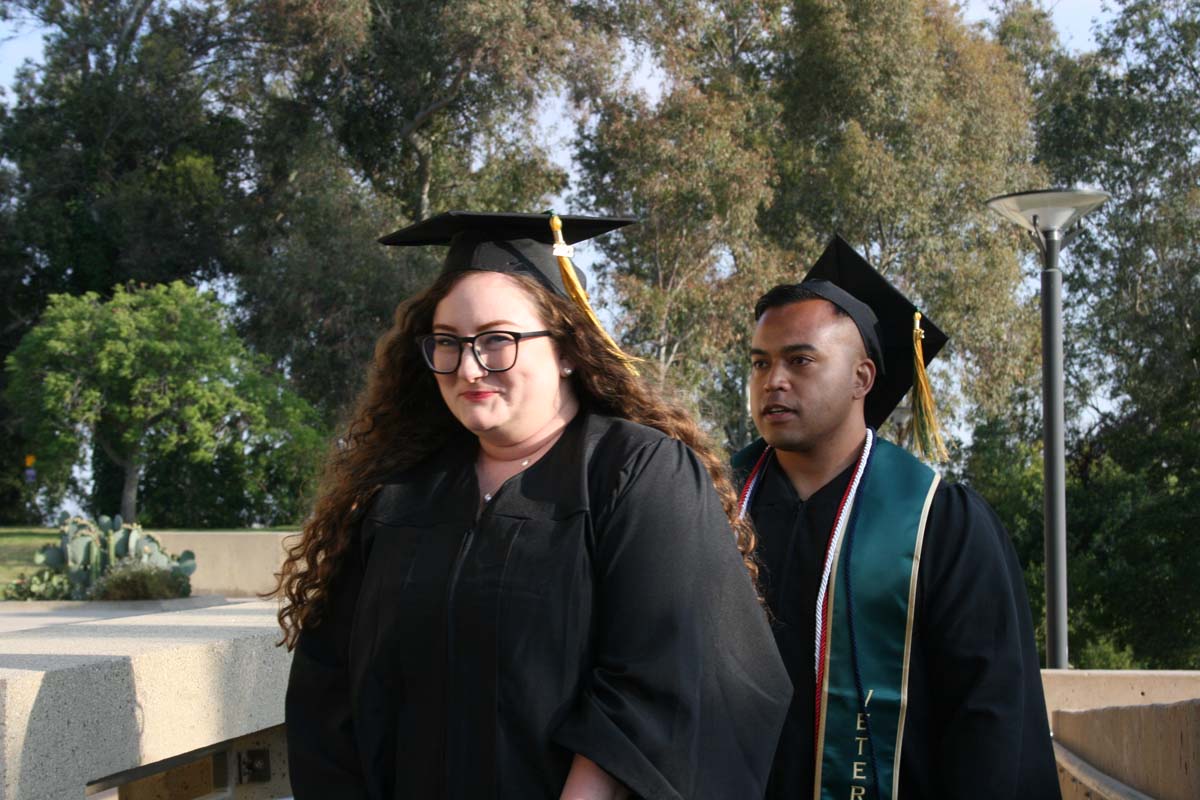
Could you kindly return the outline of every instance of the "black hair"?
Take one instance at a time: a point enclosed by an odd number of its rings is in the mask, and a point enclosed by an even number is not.
[[[802,283],[796,284],[781,284],[772,288],[757,300],[754,311],[755,321],[759,320],[764,313],[769,309],[807,300],[822,300],[830,304],[838,315],[850,317],[847,311],[816,292],[808,288]]]

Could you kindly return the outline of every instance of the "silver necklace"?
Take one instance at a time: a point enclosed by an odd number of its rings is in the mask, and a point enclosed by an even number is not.
[[[490,503],[494,495],[493,493],[485,493],[483,496],[484,503]],[[528,467],[530,463],[530,459],[527,458],[522,461],[520,467],[521,465],[522,470],[527,467]]]

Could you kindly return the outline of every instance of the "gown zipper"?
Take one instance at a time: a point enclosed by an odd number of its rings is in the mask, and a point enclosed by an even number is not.
[[[454,635],[454,599],[456,587],[464,562],[472,544],[476,527],[471,527],[465,532],[453,565],[447,588],[446,603],[446,676],[444,706],[446,710],[446,723],[444,729],[443,754],[446,796],[450,795],[451,767],[449,755],[450,731],[452,716],[450,712],[450,696],[453,671]]]

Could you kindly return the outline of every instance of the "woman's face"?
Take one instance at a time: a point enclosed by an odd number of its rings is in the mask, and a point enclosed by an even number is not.
[[[463,346],[457,372],[435,375],[444,402],[462,425],[484,440],[497,446],[515,446],[567,421],[577,408],[569,383],[561,373],[572,365],[561,358],[552,339],[546,336],[518,341],[516,363],[505,372],[489,372],[481,367],[468,345]],[[467,337],[486,331],[502,330],[526,333],[546,329],[545,321],[526,289],[511,277],[498,272],[474,271],[463,276],[435,308],[432,332]]]

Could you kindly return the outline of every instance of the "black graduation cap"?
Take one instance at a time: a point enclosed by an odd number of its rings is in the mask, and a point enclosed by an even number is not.
[[[612,218],[565,215],[560,217],[562,238],[567,248],[556,247],[550,214],[449,211],[411,225],[379,239],[383,245],[404,246],[449,245],[450,249],[445,259],[443,271],[448,272],[476,270],[525,273],[536,277],[555,292],[565,297],[571,296],[561,274],[559,256],[571,256],[570,245],[637,222],[630,218]]]
[[[946,344],[949,338],[895,288],[840,236],[835,235],[822,255],[806,276],[802,285],[846,311],[860,329],[869,356],[876,362],[877,375],[875,384],[865,403],[865,415],[868,426],[877,427],[884,422],[915,382],[923,396],[914,396],[914,429],[925,423],[921,418],[923,410],[932,415],[932,399],[929,395],[925,368]],[[914,328],[918,323],[922,334],[914,337]],[[922,433],[917,430],[919,444]],[[936,422],[932,431],[936,436]],[[919,349],[921,358],[915,358]]]

